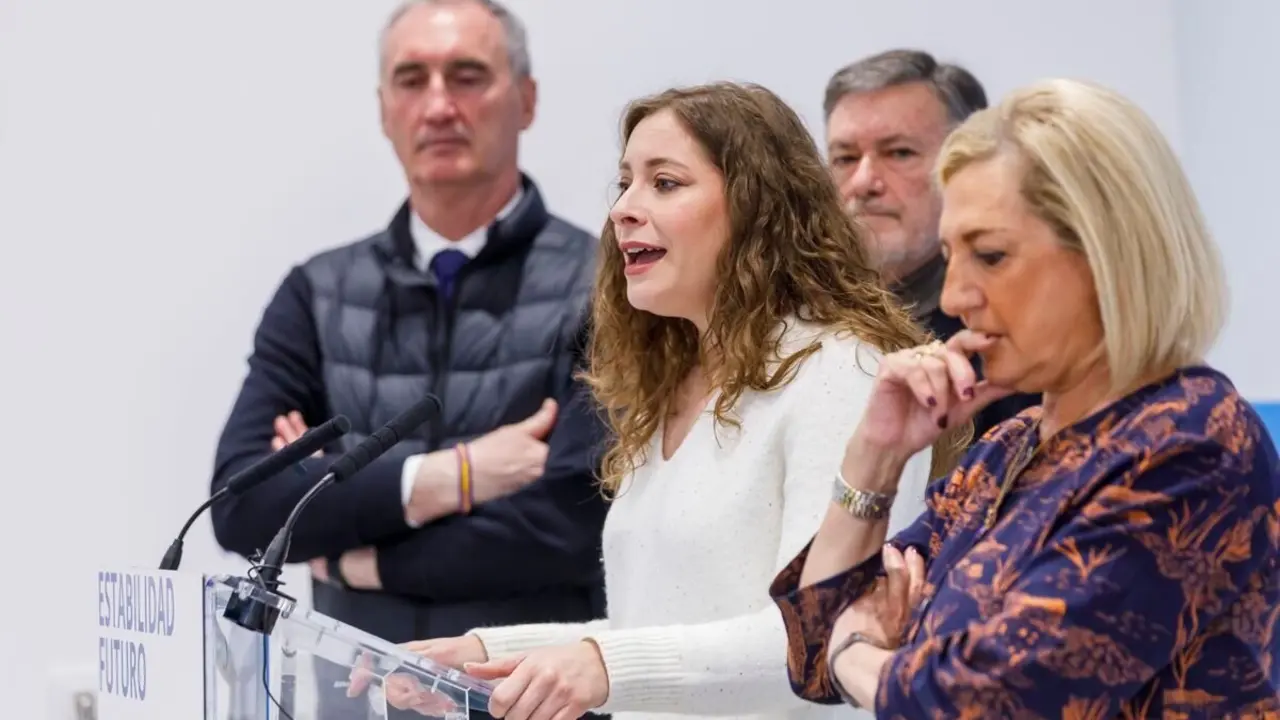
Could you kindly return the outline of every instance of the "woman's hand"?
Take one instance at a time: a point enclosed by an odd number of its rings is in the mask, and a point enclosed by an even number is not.
[[[516,656],[482,664],[465,666],[465,671],[477,678],[488,680],[501,679],[491,695],[489,712],[493,717],[511,720],[575,720],[590,711],[603,705],[608,698],[609,680],[602,658],[595,644],[588,640],[571,644],[538,649],[523,656]]]
[[[844,697],[858,707],[873,707],[883,667],[892,657],[892,652],[904,643],[908,620],[923,595],[925,571],[923,558],[912,548],[904,554],[886,544],[883,554],[886,575],[871,592],[856,601],[837,618],[829,643],[828,666]],[[855,632],[865,637],[867,642],[844,643]]]
[[[394,673],[387,676],[383,683],[383,692],[388,705],[401,710],[412,711],[425,716],[440,718],[459,711],[458,705],[445,693],[423,684],[417,676],[407,673]]]
[[[459,669],[463,669],[466,664],[483,663],[488,660],[487,650],[478,636],[469,634],[456,637],[413,641],[402,646],[410,651],[440,664]]]
[[[459,669],[470,663],[482,663],[488,660],[487,652],[481,640],[475,635],[464,635],[459,637],[412,641],[401,647],[442,665]],[[419,694],[413,690],[416,679],[406,674],[388,675],[384,683],[387,701],[399,709],[416,709],[420,702]],[[370,670],[368,660],[362,657],[350,674],[347,695],[353,697],[361,695],[376,678]]]
[[[865,636],[875,645],[886,650],[898,649],[904,640],[908,622],[923,593],[925,570],[924,558],[912,547],[904,553],[887,544],[881,552],[886,576],[877,582],[873,590],[857,600],[839,616],[833,626],[829,647],[835,649],[851,634],[857,632]]]
[[[990,347],[994,341],[991,337],[963,329],[944,344],[937,342],[888,354],[881,363],[868,408],[850,444],[889,453],[903,462],[934,443],[946,429],[966,421],[984,407],[1015,392],[978,379],[969,357]]]

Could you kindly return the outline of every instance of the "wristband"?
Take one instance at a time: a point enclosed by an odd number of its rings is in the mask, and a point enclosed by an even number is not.
[[[471,465],[468,446],[464,443],[460,443],[454,447],[458,460],[459,470],[459,513],[464,514],[470,514],[474,505],[474,493],[471,472]]]

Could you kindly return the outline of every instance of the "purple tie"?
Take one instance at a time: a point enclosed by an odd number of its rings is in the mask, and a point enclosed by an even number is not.
[[[460,270],[469,260],[468,256],[461,251],[454,249],[447,249],[437,252],[430,262],[430,269],[437,280],[441,297],[447,300],[451,299],[453,294],[455,281]]]

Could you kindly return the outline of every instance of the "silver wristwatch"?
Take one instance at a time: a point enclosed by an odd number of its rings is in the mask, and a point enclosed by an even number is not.
[[[850,487],[841,474],[837,473],[832,491],[832,500],[839,505],[853,517],[866,520],[881,520],[889,516],[895,495],[879,493],[861,490]]]

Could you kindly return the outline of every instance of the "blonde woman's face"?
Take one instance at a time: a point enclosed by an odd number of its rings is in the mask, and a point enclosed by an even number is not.
[[[1024,392],[1059,391],[1070,384],[1102,344],[1103,334],[1092,275],[1085,255],[1064,245],[1049,225],[1034,214],[1020,192],[1022,170],[1015,158],[998,157],[967,166],[952,177],[944,189],[940,232],[948,267],[940,305],[945,313],[960,318],[968,328],[994,336],[998,340],[982,356],[986,377],[992,382]]]

